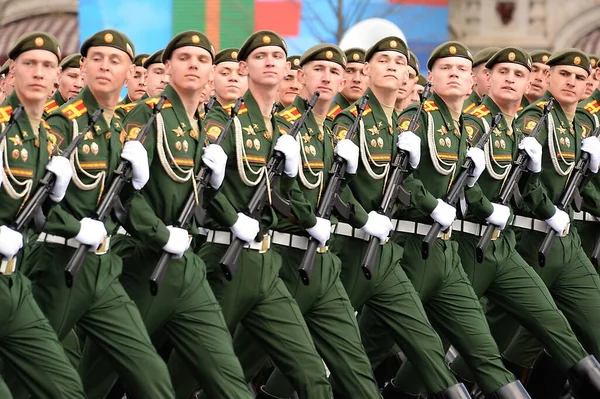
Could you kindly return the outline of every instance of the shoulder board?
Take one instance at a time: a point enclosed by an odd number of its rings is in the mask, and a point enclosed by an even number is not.
[[[336,104],[329,112],[327,115],[328,118],[333,119],[343,110],[340,106],[339,104]]]
[[[362,116],[363,114],[363,117],[371,112],[372,112],[372,110],[369,105],[368,103],[364,110]],[[358,114],[356,106],[355,105],[350,108],[350,112],[356,117]]]
[[[160,98],[158,97],[154,97],[149,99],[148,98],[145,102],[149,107],[153,108],[155,104],[157,104]],[[172,106],[172,104],[168,101],[170,100],[166,100],[163,106],[163,110],[165,108],[171,108]],[[136,103],[135,103],[129,103],[134,105],[135,107]],[[129,104],[125,104],[125,106],[129,105]],[[129,111],[128,109],[127,112]]]
[[[222,107],[226,112],[229,116],[231,113],[231,109],[235,106],[235,102],[232,102],[223,106]],[[248,112],[246,105],[243,103],[238,112],[238,115]]]
[[[5,106],[0,108],[0,123],[3,123],[8,122],[12,113],[12,107],[9,105]]]
[[[482,118],[490,114],[491,112],[486,106],[482,104],[471,111],[469,114],[478,118]]]
[[[49,114],[59,108],[59,106],[54,99],[50,99],[44,106],[44,111]]]
[[[471,103],[471,104],[463,109],[463,113],[465,113],[465,114],[470,112],[478,105],[475,103]]]
[[[119,106],[115,107],[118,109],[122,109],[126,112],[128,112],[132,109],[138,104],[134,102],[130,103],[117,105]],[[166,106],[166,103],[165,104]]]
[[[424,103],[423,110],[426,112],[431,112],[439,110],[438,106],[437,106],[433,100],[426,100]]]
[[[286,121],[291,123],[292,122],[300,118],[301,118],[302,115],[298,109],[294,106],[291,107],[283,110],[284,111],[279,112],[279,116],[286,120]]]
[[[540,101],[536,103],[536,106],[542,109],[544,109],[544,108],[548,102],[549,101]]]
[[[594,99],[586,104],[585,105],[583,108],[588,112],[591,114],[594,114],[600,111],[600,105],[597,100]]]
[[[72,103],[68,103],[64,105],[61,109],[61,111],[67,118],[71,120],[79,117],[86,113],[87,109],[82,99],[80,99]]]

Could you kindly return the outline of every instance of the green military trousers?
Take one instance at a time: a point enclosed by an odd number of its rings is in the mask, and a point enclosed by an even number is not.
[[[122,257],[124,266],[120,280],[128,295],[137,305],[148,332],[156,345],[160,345],[156,338],[168,338],[179,355],[185,368],[189,370],[190,380],[185,385],[178,384],[179,379],[170,368],[174,389],[178,398],[189,398],[193,392],[197,380],[211,398],[252,398],[244,379],[242,369],[233,349],[231,336],[226,326],[219,304],[214,296],[206,279],[206,269],[201,259],[191,251],[187,251],[182,258],[170,260],[165,278],[160,285],[157,296],[152,296],[149,289],[149,279],[162,253],[154,250],[130,236],[118,235],[114,241],[112,250]],[[81,373],[90,397],[104,397],[110,390],[117,377],[106,357],[101,356],[101,348],[86,344],[81,366]],[[192,387],[186,392],[186,385]]]
[[[341,263],[338,257],[332,253],[316,254],[309,286],[304,285],[299,277],[298,268],[306,251],[276,244],[273,249],[281,255],[282,267],[279,275],[296,301],[311,334],[317,350],[337,382],[337,389],[344,397],[371,398],[381,398],[371,370],[371,366],[363,348],[354,311],[347,294],[339,278],[341,267]],[[266,356],[251,334],[243,326],[239,326],[234,336],[234,346],[246,373],[246,378],[251,380],[266,362]],[[292,397],[294,389],[282,372],[276,369],[270,377],[264,389],[271,395],[285,398]]]
[[[75,249],[65,245],[38,242],[36,265],[31,270],[30,277],[33,283],[33,295],[56,332],[60,340],[64,339],[76,324],[87,334],[86,342],[95,342],[103,351],[134,395],[141,398],[173,398],[174,394],[166,365],[158,355],[151,342],[137,307],[127,294],[118,280],[122,267],[121,259],[110,251],[103,255],[88,254],[71,289],[65,287],[64,268],[74,253]],[[82,374],[84,388],[90,385]]]
[[[497,240],[490,242],[482,264],[476,261],[476,245],[480,237],[465,233],[454,233],[452,238],[458,243],[458,251],[465,271],[478,298],[485,295],[493,304],[514,318],[541,342],[563,372],[565,372],[587,355],[563,314],[558,309],[550,293],[539,275],[525,261],[516,250],[514,231],[505,229]],[[460,372],[463,368],[464,359],[459,356],[452,364],[452,369],[467,380],[469,375],[464,375]]]
[[[534,268],[548,288],[558,307],[563,313],[585,350],[600,359],[600,278],[581,246],[581,241],[575,228],[565,237],[557,237],[551,249],[546,257],[545,267],[541,268],[538,262],[538,249],[545,236],[545,233],[515,228],[517,243],[517,249],[524,259]],[[517,333],[503,355],[510,361],[524,367],[531,367],[544,346],[533,335],[520,327]]]
[[[462,267],[458,252],[458,244],[454,241],[437,239],[430,249],[428,260],[422,259],[421,248],[424,235],[394,233],[393,240],[404,248],[404,258],[402,266],[419,295],[429,319],[436,330],[462,355],[473,374],[475,380],[485,393],[491,393],[516,379],[503,365],[500,354],[488,327],[480,302],[471,285]],[[401,390],[413,393],[421,392],[421,384],[414,370],[412,359],[407,355],[409,361],[402,365],[394,381],[394,385]],[[383,356],[387,355],[391,342],[381,335],[379,353]],[[375,331],[381,328],[378,324],[371,324],[370,330]]]
[[[9,275],[0,275],[0,345],[0,358],[3,364],[3,370],[8,372],[18,380],[18,384],[23,386],[29,391],[30,395],[36,398],[85,398],[81,380],[76,371],[70,363],[54,331],[35,301],[31,291],[31,284],[27,278],[19,272]],[[0,377],[0,398],[13,398],[7,386]]]
[[[215,295],[221,306],[229,330],[232,334],[239,322],[281,371],[290,381],[300,398],[330,398],[332,394],[331,387],[326,377],[324,366],[316,350],[309,331],[298,305],[278,275],[281,267],[281,256],[272,249],[263,253],[249,249],[243,249],[238,261],[236,273],[232,281],[227,281],[219,266],[219,261],[227,249],[227,245],[207,243],[201,247],[199,254],[207,265],[208,279]],[[170,365],[178,362],[179,353],[175,352],[169,361]]]
[[[589,213],[585,213],[586,221],[578,220],[573,221],[572,228],[575,227],[576,228],[580,238],[582,248],[587,256],[591,257],[593,251],[597,241],[600,240],[600,222],[590,218],[594,218]]]
[[[395,342],[413,363],[426,388],[429,393],[439,392],[457,383],[445,362],[443,348],[440,339],[429,322],[418,296],[400,264],[403,254],[402,248],[394,243],[390,242],[380,246],[374,271],[370,280],[366,279],[360,266],[360,262],[368,244],[366,241],[356,238],[336,235],[333,241],[333,252],[337,254],[342,262],[341,280],[355,309],[361,308],[359,327],[363,345],[372,366],[376,367],[383,359]],[[385,342],[384,349],[381,344],[382,338]]]

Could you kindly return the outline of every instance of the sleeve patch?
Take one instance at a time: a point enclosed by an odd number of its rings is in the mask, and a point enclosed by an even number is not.
[[[206,128],[205,126],[207,136],[211,141],[215,141],[221,134],[223,130],[223,126],[220,125],[213,121],[210,121],[206,123]]]
[[[527,133],[531,133],[535,128],[538,122],[538,119],[533,117],[524,117],[524,118],[522,126],[522,131],[527,134]]]

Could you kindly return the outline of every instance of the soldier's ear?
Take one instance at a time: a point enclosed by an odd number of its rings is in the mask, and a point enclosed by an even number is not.
[[[305,77],[305,75],[302,69],[299,69],[297,73],[297,79],[300,84],[300,85],[304,86],[306,82]]]
[[[214,80],[215,72],[215,65],[213,64],[210,71],[209,76],[209,82],[212,82]]]
[[[370,77],[370,65],[367,61],[363,66],[363,72],[365,75]]]
[[[600,80],[600,67],[596,67],[594,70],[593,75],[595,80]]]
[[[342,78],[340,81],[339,87],[338,91],[341,92],[346,86],[348,82],[349,81],[345,78]]]
[[[245,76],[249,75],[248,74],[248,70],[247,63],[244,61],[240,61],[239,64],[239,71],[240,75]]]
[[[528,80],[525,86],[525,90],[524,95],[525,95],[529,94],[531,87],[531,85],[529,79]]]

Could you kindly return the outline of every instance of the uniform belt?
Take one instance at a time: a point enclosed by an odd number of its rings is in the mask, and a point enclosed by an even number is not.
[[[1,261],[0,264],[0,275],[10,275],[14,273],[16,270],[17,258],[16,256],[10,259]]]
[[[371,236],[359,229],[354,228],[350,225],[346,223],[338,222],[335,228],[334,234],[339,235],[351,237],[366,241],[369,241]]]
[[[231,244],[233,238],[235,237],[232,233],[225,231],[208,230],[207,234],[207,238],[206,242],[227,245]],[[253,240],[251,243],[245,245],[244,248],[260,251],[258,252],[263,253],[270,249],[271,240],[271,236],[272,232],[270,230],[269,233],[265,234],[263,240],[258,242]]]
[[[410,221],[404,220],[391,219],[395,231],[416,234],[426,236],[432,226],[432,225]],[[461,228],[460,221],[455,220],[452,225],[447,232],[440,232],[437,237],[443,240],[448,240],[451,238],[451,234],[453,230],[458,231],[462,231]]]
[[[477,236],[482,236],[488,225],[480,224],[472,222],[461,220],[456,220],[453,224],[453,231],[460,231],[469,234]],[[495,228],[490,240],[495,241],[500,236],[501,230]]]
[[[523,228],[540,232],[548,232],[550,229],[549,225],[545,221],[528,217],[521,216],[515,215],[513,222],[513,226]]]
[[[41,233],[38,237],[38,242],[52,243],[56,244],[65,245],[74,248],[78,248],[81,244],[75,238],[68,239],[64,237],[49,234],[45,233]],[[110,240],[111,236],[106,236],[97,250],[92,253],[98,255],[102,255],[107,253],[109,249],[110,245]]]
[[[589,222],[599,222],[598,218],[597,218],[591,214],[586,212],[578,212],[574,213],[574,220],[577,220]]]
[[[274,230],[272,237],[272,243],[274,244],[305,250],[308,248],[309,238],[307,237],[280,232]],[[328,250],[328,245],[317,248],[317,253],[326,253]]]

